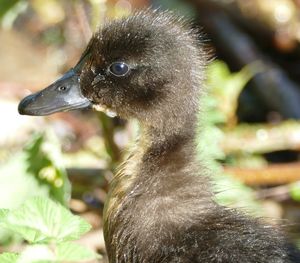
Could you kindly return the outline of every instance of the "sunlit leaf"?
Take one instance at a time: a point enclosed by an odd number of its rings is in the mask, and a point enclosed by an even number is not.
[[[9,210],[7,209],[0,209],[0,225],[2,220],[3,221],[9,212]]]
[[[27,246],[25,250],[21,253],[18,260],[17,259],[17,263],[58,263],[54,252],[49,246],[43,245],[30,245],[32,246]]]
[[[300,183],[298,182],[291,184],[290,187],[289,191],[290,195],[294,200],[299,202],[300,200]]]
[[[19,255],[15,253],[3,253],[1,254],[0,255],[0,262],[3,263],[17,263]]]
[[[61,1],[55,0],[46,0],[48,1],[40,0],[32,0],[32,6],[35,11],[36,11],[40,18],[43,22],[44,23],[49,26],[60,22],[65,18],[65,12],[61,3]]]
[[[239,94],[246,84],[256,71],[249,68],[244,69],[237,73],[231,73],[227,65],[221,61],[214,61],[208,68],[208,80],[207,82],[208,90],[206,95],[202,97],[200,102],[201,108],[201,112],[199,116],[199,121],[198,150],[201,161],[203,161],[211,172],[217,202],[223,205],[247,208],[252,214],[256,213],[260,213],[259,204],[255,200],[253,190],[232,177],[223,174],[223,169],[221,165],[218,161],[225,160],[226,155],[220,146],[221,141],[225,135],[223,131],[224,127],[235,117]]]
[[[23,0],[1,0],[0,7],[0,18],[1,26],[6,29],[10,29],[13,25],[13,24],[17,17],[21,14],[26,10],[28,5],[27,1]]]
[[[234,73],[231,72],[225,62],[217,60],[210,64],[207,70],[207,85],[209,88],[209,98],[217,101],[217,107],[226,117],[226,122],[230,122],[234,121],[236,111],[238,103],[238,98],[241,92],[247,83],[255,74],[264,70],[260,62],[256,62],[245,67],[238,72]]]
[[[69,181],[64,167],[62,163],[62,155],[60,149],[60,145],[54,134],[49,131],[46,135],[40,134],[36,134],[33,138],[31,142],[26,146],[25,151],[27,158],[28,172],[34,175],[41,185],[45,185],[49,187],[49,195],[63,204],[66,205],[70,197],[71,186]]]
[[[46,186],[41,186],[34,176],[27,170],[28,166],[27,167],[26,155],[23,153],[17,153],[10,159],[4,163],[0,167],[0,208],[4,208],[9,209],[15,208],[22,204],[26,199],[35,195],[48,196],[49,190]]]
[[[59,242],[75,240],[85,233],[90,230],[91,226],[85,221],[78,216],[74,216],[71,212],[61,205],[49,199],[39,197],[35,197],[28,200],[19,208],[13,211],[9,212],[2,222],[3,226],[21,235],[26,240],[32,243],[43,243],[50,242],[59,243]]]
[[[237,179],[232,177],[228,174],[224,175],[214,176],[214,190],[216,194],[216,198],[217,202],[223,205],[228,206],[242,208],[243,210],[245,209],[253,215],[257,215],[261,216],[262,212],[261,208],[255,197],[254,191],[249,187],[248,187]]]
[[[21,0],[1,0],[0,11],[0,19],[12,8]]]
[[[65,242],[58,245],[56,251],[58,260],[64,262],[81,262],[93,260],[99,258],[101,256],[92,251],[78,244],[69,242]]]

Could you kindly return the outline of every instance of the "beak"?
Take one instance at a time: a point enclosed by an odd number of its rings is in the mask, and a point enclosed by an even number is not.
[[[37,116],[48,115],[57,112],[86,108],[91,106],[91,102],[86,98],[82,94],[80,88],[80,79],[78,74],[72,69],[71,69],[55,82],[46,88],[38,92],[33,94],[26,97],[19,103],[18,110],[20,114],[25,115],[33,115]]]

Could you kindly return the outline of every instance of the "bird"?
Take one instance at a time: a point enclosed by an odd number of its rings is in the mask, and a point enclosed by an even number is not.
[[[45,89],[24,98],[20,103],[18,109],[20,114],[40,116],[57,112],[85,108],[93,108],[124,119],[137,119],[140,125],[140,135],[127,157],[120,165],[110,184],[110,188],[104,211],[104,235],[109,263],[256,263],[271,262],[275,263],[298,262],[287,240],[279,228],[267,224],[265,220],[247,215],[242,211],[220,205],[215,200],[209,169],[197,153],[196,134],[199,129],[197,119],[201,110],[200,99],[205,93],[205,69],[208,63],[208,56],[203,43],[201,43],[198,30],[192,28],[189,21],[169,11],[147,9],[134,12],[131,16],[106,22],[104,26],[94,33],[78,63],[63,76]]]

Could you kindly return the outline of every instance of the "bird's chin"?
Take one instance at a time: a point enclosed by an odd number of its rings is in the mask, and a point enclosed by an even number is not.
[[[114,111],[102,105],[93,105],[92,108],[97,111],[103,112],[108,116],[112,118],[116,117],[117,115],[118,114]]]

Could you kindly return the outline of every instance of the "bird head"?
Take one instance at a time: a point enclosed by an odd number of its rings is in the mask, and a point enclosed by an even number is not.
[[[63,76],[45,89],[24,98],[19,105],[19,114],[34,115],[46,115],[61,111],[66,111],[89,107],[116,114],[124,118],[136,118],[142,121],[156,122],[164,116],[168,118],[175,118],[180,115],[180,111],[188,111],[195,106],[202,76],[202,71],[205,61],[202,50],[198,44],[197,35],[190,29],[188,24],[181,18],[168,12],[161,12],[148,10],[139,12],[130,17],[110,22],[94,34],[78,63]]]

